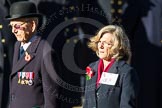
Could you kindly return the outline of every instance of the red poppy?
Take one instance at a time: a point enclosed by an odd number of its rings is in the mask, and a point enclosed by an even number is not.
[[[86,68],[86,80],[90,80],[94,75],[94,73],[90,67],[88,65]]]
[[[31,56],[26,52],[25,53],[25,59],[26,61],[30,61],[31,60]]]

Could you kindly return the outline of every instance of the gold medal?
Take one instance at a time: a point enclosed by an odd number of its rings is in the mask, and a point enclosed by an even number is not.
[[[25,80],[25,81],[26,86],[29,82],[28,80]]]
[[[21,84],[24,85],[25,84],[24,80],[21,80]]]
[[[19,79],[18,79],[18,83],[19,85],[21,80]]]

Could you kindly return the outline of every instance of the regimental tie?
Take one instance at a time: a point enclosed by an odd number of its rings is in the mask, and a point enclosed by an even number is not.
[[[23,56],[24,52],[23,46],[20,47],[19,55],[19,59]]]

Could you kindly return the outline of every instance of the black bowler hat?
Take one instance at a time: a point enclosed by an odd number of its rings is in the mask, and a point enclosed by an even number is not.
[[[33,2],[25,1],[19,1],[21,2],[16,2],[12,4],[10,8],[10,12],[9,16],[6,16],[6,19],[11,20],[17,19],[20,18],[36,17],[40,18],[43,16],[41,14],[37,13],[37,9],[35,4]]]

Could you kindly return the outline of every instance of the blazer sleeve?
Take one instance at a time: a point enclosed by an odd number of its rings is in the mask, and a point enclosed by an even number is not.
[[[59,102],[58,98],[59,92],[59,86],[56,82],[58,77],[57,75],[56,68],[55,63],[56,65],[57,60],[53,59],[56,58],[56,53],[50,48],[51,47],[47,45],[47,47],[43,48],[43,53],[41,65],[41,74],[43,86],[44,100],[44,107],[42,108],[59,108]]]
[[[123,78],[122,88],[121,97],[120,108],[135,108],[137,107],[137,103],[135,102],[137,102],[137,98],[139,90],[139,81],[136,71],[133,69],[132,69],[128,70],[128,71],[124,73]]]

